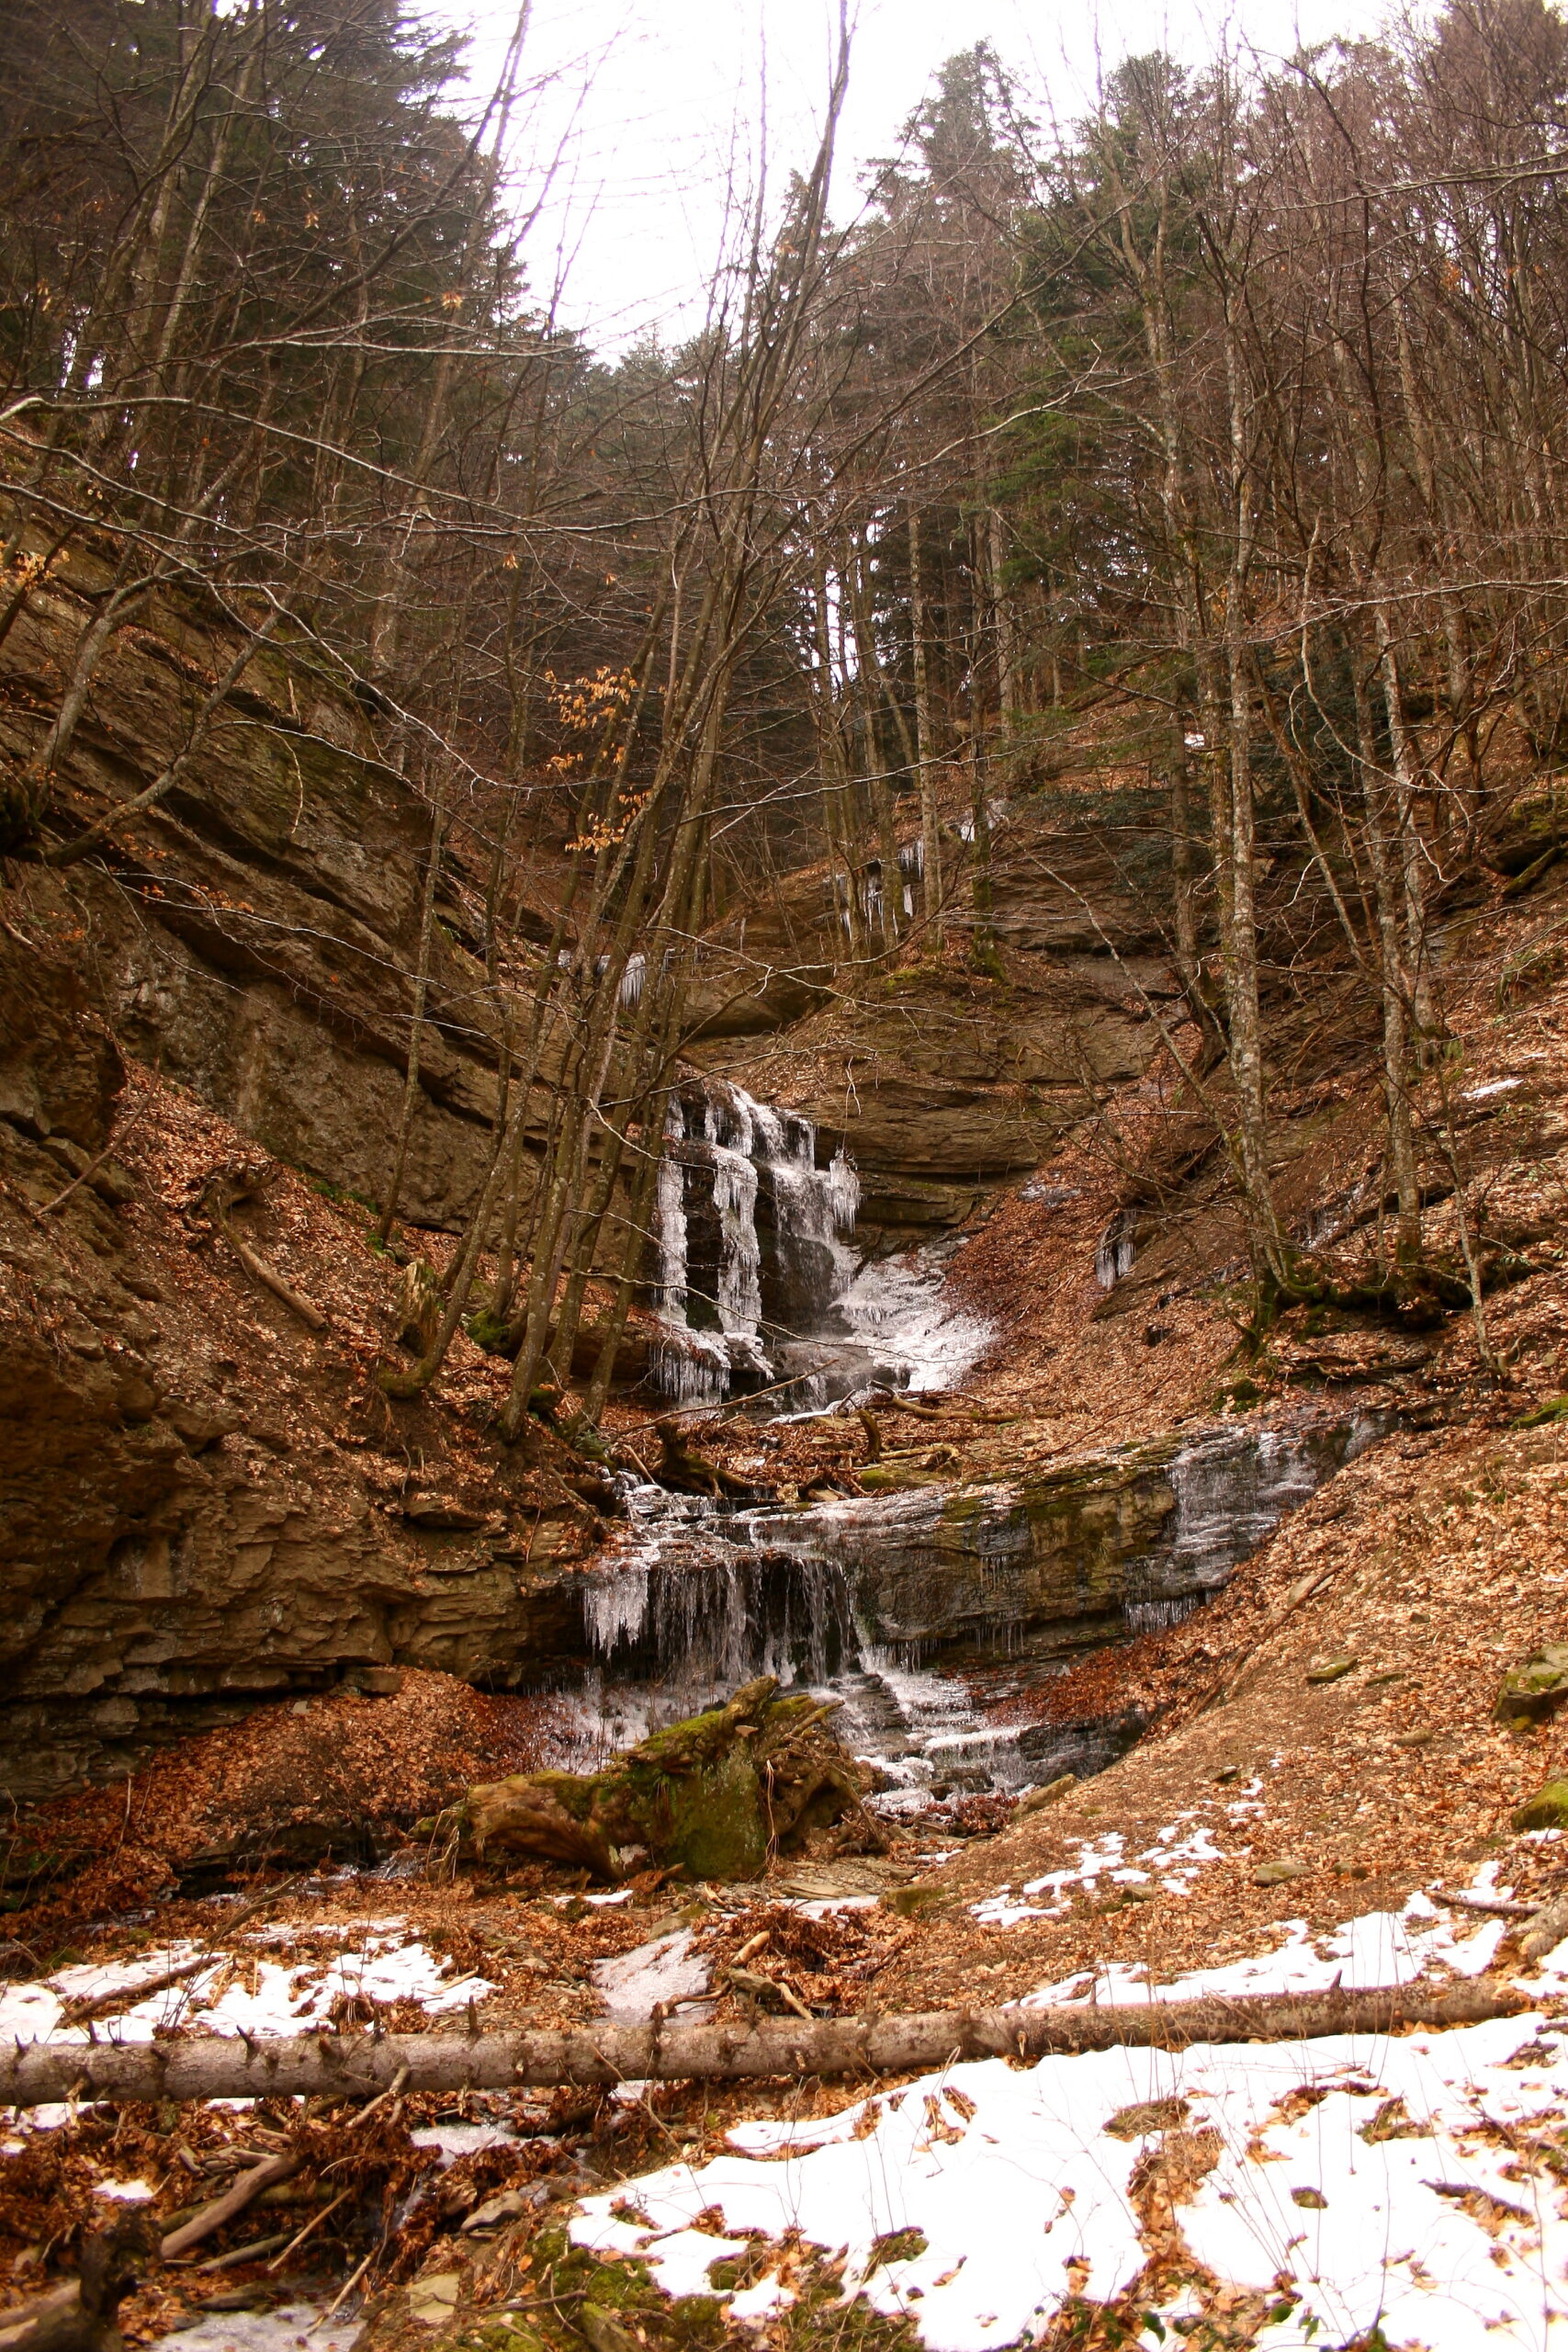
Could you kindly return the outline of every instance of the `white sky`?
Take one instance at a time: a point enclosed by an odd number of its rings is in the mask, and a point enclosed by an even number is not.
[[[569,265],[560,316],[604,351],[624,346],[644,332],[688,324],[722,240],[729,167],[748,186],[764,155],[773,186],[811,159],[826,90],[836,0],[534,0],[526,55],[531,77],[555,76],[514,147],[521,193],[536,202],[540,163],[560,153],[551,192],[529,243],[533,288],[545,296],[564,260]],[[839,221],[854,213],[861,166],[893,151],[898,130],[944,58],[984,37],[1020,80],[1030,114],[1071,119],[1101,71],[1128,54],[1162,46],[1198,63],[1228,40],[1271,57],[1333,34],[1371,31],[1384,12],[1375,0],[1233,0],[1225,12],[1203,0],[1068,0],[1065,8],[1015,0],[860,0],[833,204]],[[467,0],[475,31],[474,79],[491,78],[516,17],[516,0]]]

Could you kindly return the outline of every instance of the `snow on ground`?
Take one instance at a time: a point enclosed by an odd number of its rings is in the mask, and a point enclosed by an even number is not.
[[[495,1989],[483,1978],[444,1976],[440,1961],[397,1919],[361,1933],[356,1947],[334,1957],[298,1958],[279,1962],[254,1953],[213,1952],[189,1975],[136,1999],[136,1987],[202,1955],[193,1943],[171,1945],[131,1962],[71,1966],[36,1982],[0,1986],[0,2035],[17,2043],[87,2041],[88,2025],[66,2023],[70,2004],[123,1993],[127,2005],[93,2028],[97,2037],[137,2042],[179,2027],[214,2033],[265,2038],[297,2033],[327,2021],[335,2003],[355,1996],[384,2003],[411,1998],[434,2014],[460,2007]]]
[[[1078,1847],[1076,1863],[1026,1882],[1019,1894],[1007,1884],[973,1907],[975,1917],[988,1926],[1008,1927],[1035,1918],[1063,1916],[1076,1889],[1093,1895],[1104,1881],[1108,1888],[1157,1885],[1160,1894],[1189,1894],[1201,1867],[1228,1858],[1214,1843],[1208,1826],[1194,1813],[1187,1813],[1157,1833],[1155,1842],[1134,1858],[1127,1855],[1122,1833],[1111,1831],[1096,1838],[1070,1841]]]
[[[705,1957],[693,1951],[692,1929],[682,1928],[657,1937],[624,1953],[596,1961],[591,1973],[611,2018],[629,2021],[648,2019],[657,2003],[671,2008],[678,2004],[687,2018],[711,2014],[712,2004],[702,1999],[708,1990],[711,1972]]]
[[[1438,2033],[1050,2057],[1024,2070],[997,2060],[958,2065],[812,2124],[751,2122],[730,2132],[731,2153],[697,2167],[675,2165],[589,2199],[571,2226],[579,2244],[646,2258],[667,2292],[711,2291],[705,2270],[747,2233],[795,2231],[823,2250],[846,2253],[846,2290],[861,2288],[877,2310],[908,2315],[931,2352],[983,2352],[1042,2332],[1069,2294],[1104,2301],[1129,2289],[1147,2258],[1134,2199],[1134,2169],[1174,2130],[1190,2157],[1189,2199],[1176,2208],[1197,2279],[1155,2310],[1163,2330],[1207,2299],[1199,2265],[1227,2288],[1272,2299],[1259,2343],[1269,2351],[1348,2339],[1378,2325],[1389,2345],[1418,2344],[1438,2352],[1495,2352],[1498,2341],[1540,2352],[1568,2344],[1568,2234],[1551,2173],[1531,2155],[1532,2136],[1568,2125],[1568,2049],[1538,2014]],[[742,2318],[784,2292],[776,2270],[748,2289]],[[716,2238],[693,2226],[707,2208],[728,2235]],[[887,2237],[908,2231],[921,2234],[888,2259]],[[1173,2101],[1141,2118],[1123,2110]]]
[[[1338,1984],[1348,1990],[1411,1983],[1440,1967],[1461,1975],[1479,1975],[1490,1965],[1507,1923],[1498,1918],[1481,1923],[1467,1916],[1461,1931],[1422,1894],[1413,1894],[1402,1911],[1364,1914],[1326,1935],[1312,1936],[1300,1917],[1279,1923],[1284,1940],[1272,1951],[1178,1975],[1154,1985],[1143,1969],[1114,1962],[1071,1976],[1025,1996],[1025,2007],[1089,2001],[1099,2005],[1232,1995],[1325,1991]]]
[[[273,2310],[205,2315],[176,2334],[154,2340],[148,2352],[164,2352],[164,2347],[179,2347],[179,2352],[293,2352],[302,2343],[312,2352],[346,2352],[361,2331],[363,2322],[357,2312],[345,2313],[336,2321],[321,2324],[320,2306],[300,2302],[281,2305]]]

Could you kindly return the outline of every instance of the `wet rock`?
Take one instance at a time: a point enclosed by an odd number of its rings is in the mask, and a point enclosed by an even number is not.
[[[1549,1781],[1511,1815],[1511,1827],[1519,1832],[1548,1828],[1568,1828],[1568,1779],[1559,1778]]]
[[[1376,1430],[1377,1423],[1350,1418],[1290,1430],[1224,1430],[1080,1458],[1023,1482],[953,1489],[941,1474],[881,1462],[858,1473],[868,1491],[890,1474],[901,1489],[792,1513],[758,1512],[745,1522],[749,1544],[759,1555],[787,1555],[837,1569],[864,1636],[910,1664],[941,1661],[942,1668],[1006,1656],[1047,1660],[1143,1629],[1145,1611],[1190,1600],[1224,1586],[1231,1568]]]
[[[1539,1723],[1551,1717],[1568,1699],[1568,1644],[1551,1643],[1543,1645],[1522,1665],[1505,1673],[1494,1712],[1497,1721]]]

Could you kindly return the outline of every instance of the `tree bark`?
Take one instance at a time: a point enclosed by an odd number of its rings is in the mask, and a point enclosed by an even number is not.
[[[391,2086],[405,2066],[411,2093],[567,2084],[612,2086],[626,2080],[720,2079],[908,2072],[989,2056],[1025,2058],[1133,2047],[1184,2048],[1201,2042],[1270,2041],[1465,2025],[1521,2013],[1531,2006],[1528,1994],[1487,1979],[1464,1983],[1100,2007],[940,2011],[922,2015],[681,2024],[603,2021],[578,2029],[474,2034],[307,2035],[256,2041],[213,2036],[134,2044],[32,2044],[0,2050],[0,2105],[32,2107],[73,2098],[147,2101],[313,2095],[357,2100]]]
[[[388,1191],[378,1229],[378,1239],[385,1245],[396,1218],[420,1088],[421,1046],[426,1009],[434,924],[434,909],[444,834],[444,802],[438,791],[432,808],[428,860],[423,897],[420,934],[403,1098]]]
[[[912,652],[917,728],[916,744],[920,819],[923,910],[936,953],[940,956],[942,944],[941,859],[933,765],[934,758],[926,631],[928,619],[924,589],[919,514],[911,506],[908,522]]]

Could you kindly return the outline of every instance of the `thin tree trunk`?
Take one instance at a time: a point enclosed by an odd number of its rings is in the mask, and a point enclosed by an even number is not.
[[[1396,1262],[1404,1268],[1418,1261],[1421,1247],[1420,1203],[1411,1105],[1407,1019],[1408,982],[1401,950],[1397,879],[1383,822],[1381,771],[1375,756],[1365,682],[1352,645],[1350,650],[1367,849],[1372,873],[1382,1030],[1382,1070],[1388,1126],[1390,1161],[1397,1195]]]
[[[916,750],[919,799],[923,908],[934,951],[940,956],[942,947],[941,858],[934,777],[934,755],[926,631],[928,623],[921,556],[920,526],[918,513],[911,505],[908,521],[912,651],[916,709]]]
[[[432,806],[430,839],[423,902],[410,1038],[401,1109],[388,1191],[377,1231],[382,1245],[388,1241],[398,1211],[420,1088],[421,1047],[427,1000],[434,929],[434,910],[444,830],[444,790],[439,786]]]

